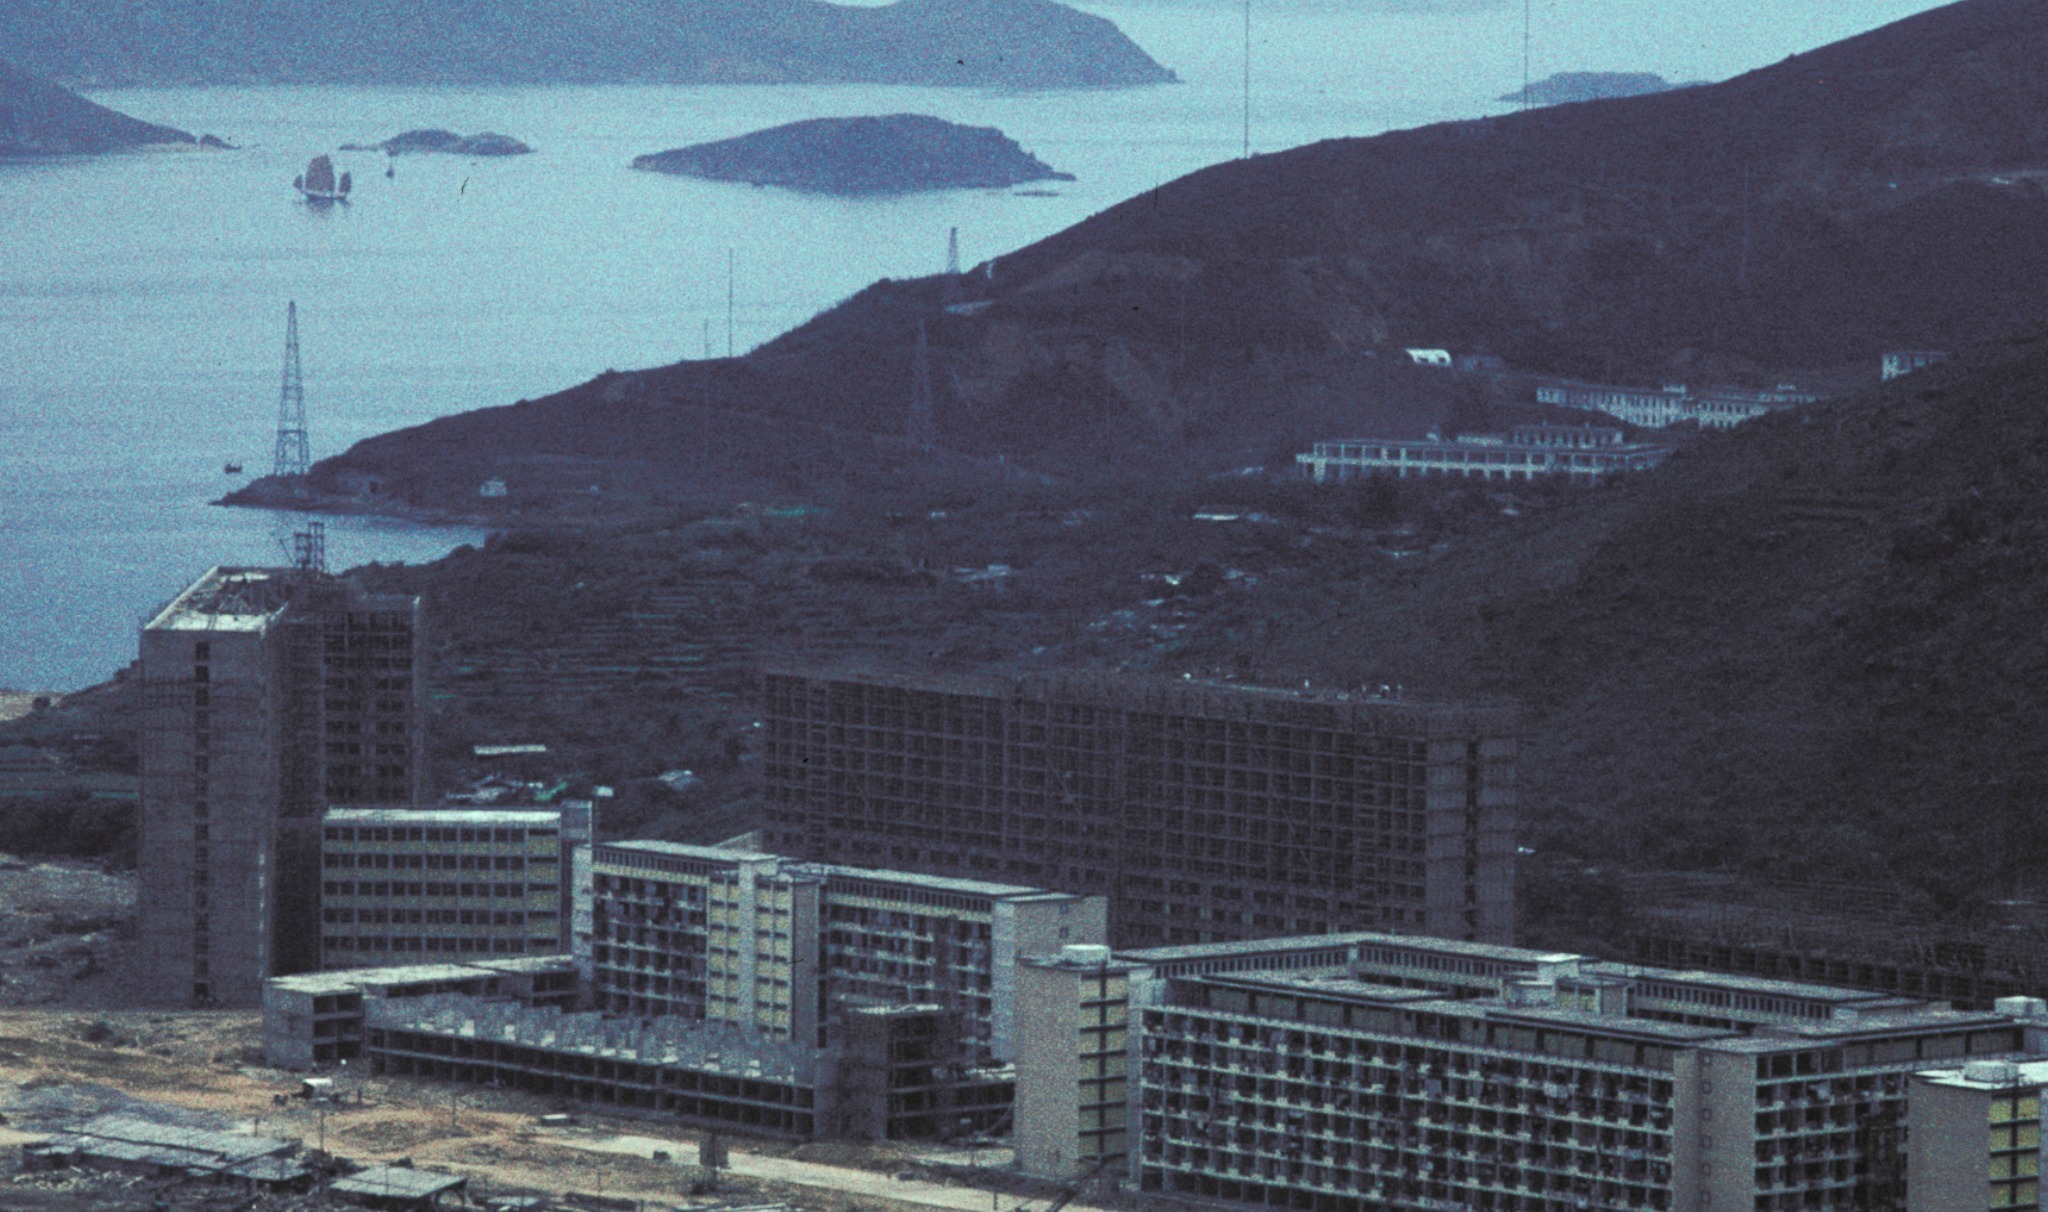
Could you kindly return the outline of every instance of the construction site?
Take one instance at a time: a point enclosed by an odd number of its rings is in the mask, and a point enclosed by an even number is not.
[[[511,1089],[476,1090],[343,1069],[326,1082],[262,1067],[249,1043],[259,1033],[256,1015],[230,1012],[104,1013],[6,1011],[0,1018],[0,1204],[14,1212],[140,1212],[164,1208],[277,1212],[367,1206],[466,1206],[544,1212],[651,1212],[662,1208],[803,1209],[807,1212],[1044,1212],[1073,1198],[1073,1189],[1001,1174],[1006,1148],[722,1140],[648,1115],[597,1110]],[[398,1195],[435,1191],[431,1204],[381,1202],[373,1197],[396,1182]]]

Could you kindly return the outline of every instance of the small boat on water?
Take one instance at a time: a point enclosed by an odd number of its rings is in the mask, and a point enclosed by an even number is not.
[[[243,473],[243,466],[240,462],[229,461],[224,464],[224,474],[231,475],[239,475]]]
[[[352,186],[352,176],[344,170],[337,179],[330,157],[322,153],[310,161],[305,172],[295,179],[294,185],[309,203],[329,203],[346,200]]]

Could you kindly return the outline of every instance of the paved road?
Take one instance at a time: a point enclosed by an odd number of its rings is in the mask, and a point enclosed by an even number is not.
[[[771,1156],[754,1155],[729,1147],[729,1171],[736,1175],[964,1212],[1034,1212],[1048,1201],[1034,1201],[974,1188],[954,1186],[922,1179],[898,1179],[887,1174]],[[638,1135],[581,1136],[575,1133],[544,1132],[537,1135],[566,1147],[596,1152],[649,1157],[656,1151],[667,1151],[678,1165],[696,1165],[696,1144]],[[1105,1212],[1085,1205],[1068,1204],[1070,1212]]]

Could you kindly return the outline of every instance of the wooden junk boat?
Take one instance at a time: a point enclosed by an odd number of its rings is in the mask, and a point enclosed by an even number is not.
[[[327,203],[346,200],[352,186],[352,179],[348,172],[342,172],[337,180],[331,160],[326,154],[314,156],[303,173],[293,183],[308,202]]]

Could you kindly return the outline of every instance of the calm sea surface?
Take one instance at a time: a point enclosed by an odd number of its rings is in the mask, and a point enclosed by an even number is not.
[[[316,459],[380,431],[566,388],[597,373],[749,349],[880,277],[925,275],[943,268],[948,227],[958,226],[968,266],[1055,232],[1122,199],[1243,150],[1243,9],[1209,0],[1133,0],[1081,6],[1111,18],[1186,81],[1178,86],[1108,92],[1005,94],[900,88],[603,87],[487,89],[194,88],[108,91],[94,99],[137,116],[229,139],[234,153],[152,153],[0,165],[0,687],[70,690],[105,678],[134,655],[136,626],[202,569],[216,563],[277,561],[294,520],[206,504],[235,484],[223,462],[269,470],[287,300],[299,302],[310,431]],[[1252,34],[1251,148],[1261,151],[1502,110],[1489,99],[1521,81],[1520,5],[1466,4],[1460,13],[1419,14],[1413,1],[1259,4]],[[1076,180],[1049,197],[970,191],[881,200],[840,200],[631,172],[632,156],[808,117],[910,111],[997,127]],[[1545,0],[1534,47],[1538,73],[1567,68],[1658,70],[1673,78],[1722,77],[1930,5],[1923,0],[1775,0],[1770,4],[1582,0],[1569,18]],[[356,180],[351,205],[314,211],[289,186],[310,155],[424,126],[512,134],[538,154],[498,160],[400,157],[389,180],[381,153],[338,154]],[[328,518],[330,565],[432,559],[479,532]],[[727,330],[729,255],[737,306]]]

